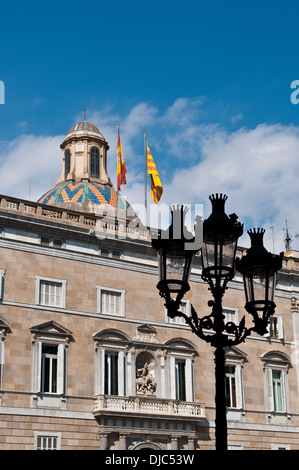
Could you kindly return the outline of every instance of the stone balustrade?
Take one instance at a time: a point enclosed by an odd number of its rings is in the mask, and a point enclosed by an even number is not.
[[[95,415],[99,414],[104,411],[120,412],[127,413],[135,413],[149,415],[167,415],[197,417],[205,418],[205,409],[204,404],[193,402],[180,402],[175,400],[152,397],[140,397],[142,396],[130,397],[112,396],[104,395],[97,395],[95,398],[95,407],[93,411]]]

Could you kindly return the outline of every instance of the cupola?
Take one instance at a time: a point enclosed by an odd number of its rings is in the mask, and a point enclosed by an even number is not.
[[[96,212],[98,205],[112,207],[126,210],[127,218],[134,218],[136,215],[126,199],[116,192],[110,179],[107,172],[107,154],[109,147],[108,143],[98,128],[93,124],[85,120],[74,125],[68,132],[60,146],[62,153],[62,169],[61,174],[54,188],[45,193],[37,202],[48,205],[62,205],[74,210],[89,212]]]

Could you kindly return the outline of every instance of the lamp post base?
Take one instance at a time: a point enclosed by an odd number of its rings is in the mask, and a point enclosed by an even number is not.
[[[215,366],[216,394],[215,398],[216,412],[215,424],[216,428],[216,450],[225,451],[227,450],[227,427],[226,404],[226,398],[225,375],[225,353],[223,347],[217,347],[215,350]]]

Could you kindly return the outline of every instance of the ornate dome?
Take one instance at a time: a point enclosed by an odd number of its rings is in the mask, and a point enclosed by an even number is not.
[[[67,181],[45,193],[38,201],[40,203],[50,205],[64,203],[87,203],[101,205],[109,205],[115,208],[117,207],[117,200],[118,202],[118,208],[126,210],[127,216],[134,217],[135,213],[126,199],[116,193],[116,191],[111,187],[99,183],[86,181],[75,182],[71,181]]]
[[[91,123],[86,121],[83,121],[76,124],[68,131],[67,135],[68,135],[75,132],[79,132],[86,131],[93,132],[102,136],[101,132],[99,130],[95,125]]]

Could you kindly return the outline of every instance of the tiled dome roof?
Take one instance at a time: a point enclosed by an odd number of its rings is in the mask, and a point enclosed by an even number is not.
[[[37,202],[48,205],[63,203],[89,203],[103,205],[110,205],[116,208],[117,206],[117,197],[118,199],[118,208],[127,210],[127,216],[134,216],[135,214],[129,203],[121,196],[117,194],[115,190],[109,186],[94,182],[82,181],[84,182],[77,182],[67,181],[52,189],[42,196]]]
[[[88,131],[96,133],[102,136],[101,132],[99,130],[95,125],[90,123],[91,122],[83,121],[76,124],[68,131],[67,135],[71,133],[84,131]]]

